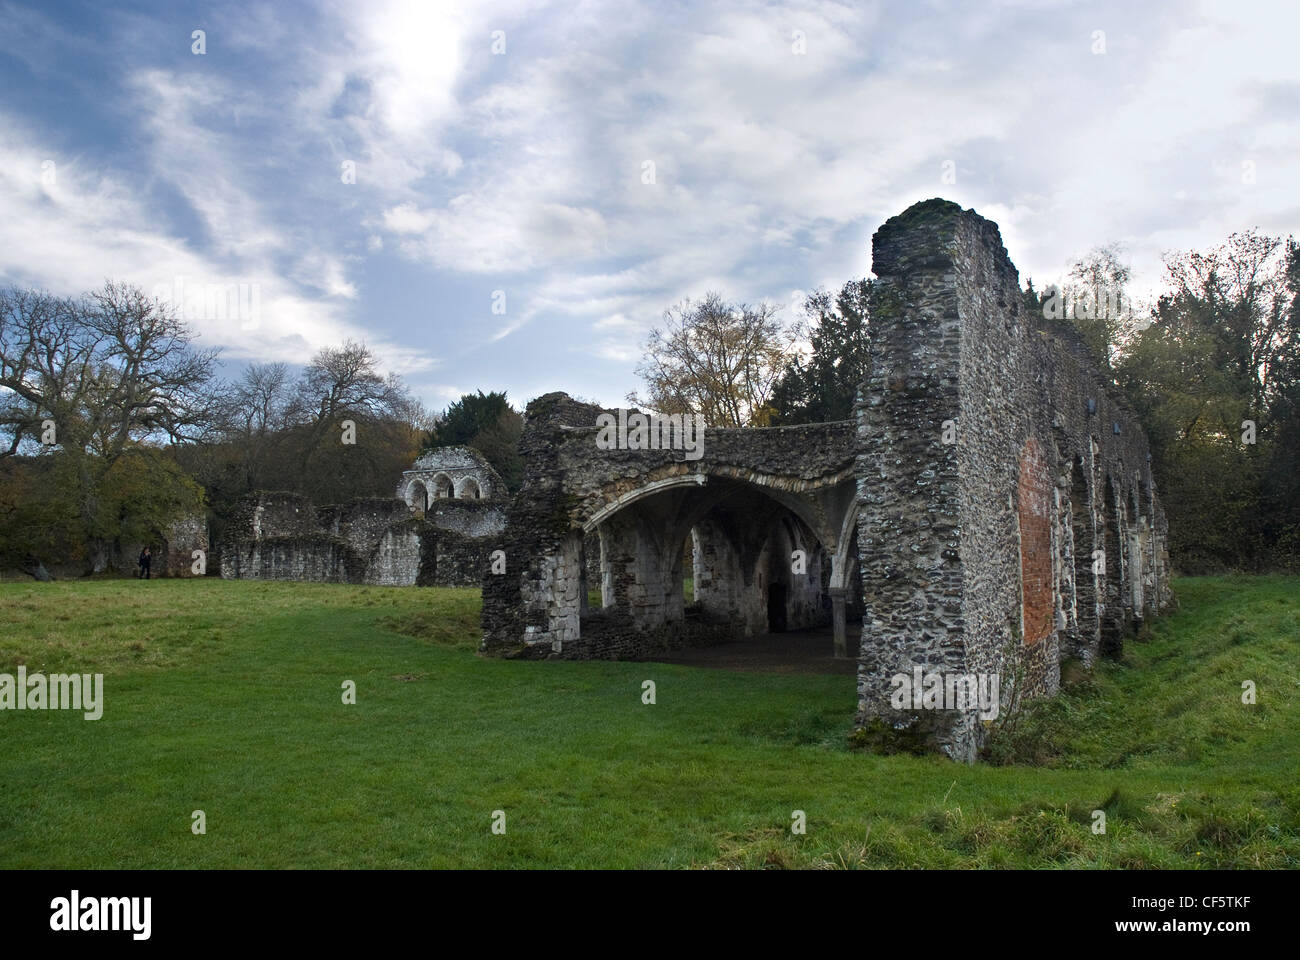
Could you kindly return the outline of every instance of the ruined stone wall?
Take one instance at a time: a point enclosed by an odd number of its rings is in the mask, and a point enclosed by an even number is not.
[[[362,581],[365,568],[363,561],[352,552],[344,541],[318,536],[303,537],[268,537],[253,541],[231,541],[222,552],[221,572],[222,578],[345,583]]]
[[[1151,480],[1146,440],[1132,412],[1103,379],[1077,336],[1025,311],[1016,270],[1007,257],[995,225],[946,201],[926,201],[885,224],[874,238],[874,268],[880,278],[872,313],[872,372],[859,397],[858,420],[865,451],[859,482],[861,555],[867,611],[859,682],[860,724],[882,719],[897,728],[936,720],[934,739],[950,755],[971,760],[985,734],[972,711],[953,711],[937,718],[901,713],[889,704],[890,678],[917,665],[946,673],[999,675],[1004,701],[1015,678],[1026,696],[1052,695],[1059,684],[1062,643],[1073,644],[1084,661],[1095,655],[1109,633],[1115,646],[1137,618],[1158,610],[1166,599],[1164,541],[1167,529]],[[1103,574],[1092,574],[1092,549],[1105,549]],[[1072,480],[1076,460],[1084,473],[1084,504]],[[1131,502],[1147,503],[1145,517],[1134,517]],[[1080,590],[1080,578],[1096,577],[1091,593]]]
[[[198,575],[193,572],[194,550],[204,551],[205,564],[215,562],[209,556],[210,543],[206,518],[198,513],[182,516],[171,522],[161,534],[149,542],[152,552],[151,577],[186,578]],[[138,558],[145,544],[138,542],[130,542],[111,547],[102,553],[95,572],[110,568],[121,574],[135,576],[139,573]]]
[[[221,575],[226,578],[352,583],[386,586],[466,586],[479,584],[503,521],[502,505],[473,501],[447,501],[423,516],[414,516],[403,500],[364,499],[316,508],[303,497],[288,493],[267,493],[244,498],[237,507],[220,560]]]
[[[430,525],[422,535],[420,543],[419,570],[416,583],[421,586],[457,586],[480,587],[485,572],[491,567],[490,553],[500,546],[499,535],[467,536],[452,530],[441,529]]]
[[[946,443],[942,426],[958,412],[961,329],[956,292],[942,249],[926,232],[927,222],[920,217],[910,230],[888,221],[876,236],[874,269],[879,278],[871,307],[869,379],[861,386],[855,410],[858,424],[858,547],[865,605],[858,684],[860,724],[876,718],[891,726],[921,722],[921,718],[894,713],[890,701],[893,675],[910,672],[913,664],[926,664],[936,671],[960,673],[966,670],[962,592],[960,483],[955,444]]]
[[[205,566],[213,560],[208,556],[210,548],[206,518],[199,513],[182,517],[171,523],[165,532],[161,545],[156,551],[159,555],[153,563],[153,575],[158,575],[159,569],[167,577],[189,577],[197,575],[193,572],[194,557],[193,552],[198,549],[203,552]]]
[[[435,527],[470,538],[493,537],[499,535],[505,524],[505,506],[503,501],[462,500],[434,502],[424,516]]]
[[[315,509],[315,532],[343,540],[355,551],[363,555],[368,554],[382,541],[411,520],[411,511],[402,501],[394,499],[358,498],[343,504],[321,506]]]
[[[250,535],[255,538],[307,536],[318,532],[319,525],[314,507],[307,499],[297,494],[282,492],[266,492],[242,498],[232,512],[230,523],[231,532],[235,535]]]
[[[484,652],[510,656],[643,656],[672,644],[763,632],[768,626],[768,604],[760,598],[771,575],[789,576],[791,538],[760,552],[783,516],[805,525],[809,573],[787,586],[785,626],[795,628],[829,620],[829,603],[822,580],[822,555],[814,540],[836,543],[851,496],[855,427],[849,421],[761,430],[707,428],[700,458],[690,459],[683,450],[599,449],[597,420],[606,410],[551,393],[529,404],[520,450],[526,466],[524,485],[509,505],[504,542],[508,572],[484,579]],[[682,562],[685,542],[711,529],[706,577]],[[741,490],[743,508],[720,529],[709,527],[709,511]],[[681,583],[687,574],[696,577],[697,627],[687,628]],[[602,589],[602,608],[597,614],[586,608],[587,587]],[[599,566],[591,555],[599,544]]]

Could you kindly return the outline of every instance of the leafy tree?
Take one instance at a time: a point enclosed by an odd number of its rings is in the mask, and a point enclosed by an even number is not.
[[[0,569],[33,568],[41,559],[77,563],[85,559],[84,529],[77,496],[77,473],[70,458],[54,456],[27,457],[19,455],[0,459]]]
[[[94,531],[97,541],[112,542],[118,551],[125,545],[151,541],[166,533],[171,522],[184,516],[202,513],[205,506],[204,491],[166,452],[156,447],[137,446],[105,467],[97,478],[96,489],[100,504],[97,516],[100,527]]]
[[[1136,336],[1117,364],[1121,380],[1148,432],[1153,452],[1153,464],[1171,526],[1171,553],[1183,569],[1192,572],[1220,567],[1261,568],[1276,562],[1279,545],[1296,539],[1295,510],[1296,489],[1286,438],[1294,437],[1300,319],[1295,309],[1298,278],[1295,243],[1250,232],[1234,234],[1225,243],[1208,251],[1191,251],[1166,257],[1170,289],[1157,301],[1152,325]],[[1255,423],[1253,444],[1244,421]]]
[[[1026,279],[1026,287],[1022,294],[1023,301],[1026,312],[1033,316],[1041,316],[1044,302],[1044,298],[1035,290],[1032,277]]]
[[[452,404],[438,417],[435,426],[423,437],[426,450],[441,447],[472,445],[475,438],[485,429],[496,424],[504,414],[512,412],[505,391],[485,393],[481,389],[475,394],[466,394]]]
[[[517,449],[523,426],[523,417],[511,408],[503,411],[496,421],[485,427],[476,434],[470,444],[481,453],[501,476],[509,491],[516,491],[522,486],[524,470],[523,460]]]

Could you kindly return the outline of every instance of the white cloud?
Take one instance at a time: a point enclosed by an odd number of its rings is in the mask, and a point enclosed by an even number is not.
[[[251,306],[256,287],[259,317],[231,317],[228,311],[205,308],[187,317],[205,345],[221,345],[228,358],[304,362],[317,349],[349,338],[365,339],[366,331],[349,322],[340,300],[355,297],[356,289],[345,280],[340,260],[308,252],[297,261],[299,278],[317,290],[310,296],[261,254],[285,248],[287,241],[253,219],[253,232],[267,237],[267,243],[240,243],[234,233],[216,244],[220,251],[245,254],[230,259],[197,253],[190,242],[159,228],[160,213],[117,175],[94,171],[83,157],[55,163],[55,183],[48,187],[42,180],[42,162],[58,155],[7,116],[0,114],[0,274],[15,282],[75,295],[100,286],[107,277],[134,283],[151,294],[162,289],[219,292],[245,285],[245,304]],[[409,348],[377,342],[374,348],[398,370],[431,367],[435,360]],[[219,214],[223,203],[215,194],[196,195],[200,207]],[[242,209],[251,216],[255,206],[235,199],[227,210]],[[190,186],[197,190],[203,178],[195,174]],[[227,216],[217,215],[215,224],[230,223]]]
[[[669,305],[712,289],[751,303],[770,296],[791,316],[790,290],[837,285],[868,271],[870,232],[918,199],[944,195],[998,222],[1014,261],[1040,285],[1060,276],[1069,258],[1110,240],[1125,240],[1142,282],[1157,282],[1162,249],[1206,245],[1250,225],[1281,233],[1294,228],[1300,157],[1300,72],[1291,53],[1297,15],[1288,8],[1212,3],[1152,9],[1117,2],[1094,5],[899,8],[820,2],[683,7],[669,20],[656,5],[547,7],[520,0],[507,4],[329,3],[314,10],[307,29],[261,8],[231,40],[274,65],[266,78],[154,67],[132,75],[129,106],[143,140],[140,174],[92,170],[88,157],[60,159],[60,184],[41,191],[29,164],[51,150],[16,129],[4,139],[0,270],[85,287],[113,273],[254,280],[262,284],[265,324],[231,346],[250,355],[300,359],[321,344],[364,334],[372,304],[361,270],[366,258],[425,271],[430,297],[463,282],[510,288],[511,314],[457,327],[484,364],[517,341],[567,354],[570,344],[630,369],[646,330]],[[425,329],[412,325],[408,344],[384,343],[394,363],[414,375],[437,368]],[[199,221],[194,231],[146,199],[145,178],[174,188]],[[588,368],[567,358],[547,375],[581,393]],[[39,48],[43,31],[22,19],[23,43]],[[357,183],[338,183],[343,160],[357,163]],[[490,54],[491,32],[506,32],[507,54]],[[1091,33],[1106,29],[1107,54],[1091,53]],[[641,181],[645,160],[655,163],[655,183]],[[1243,182],[1243,162],[1254,163],[1255,182]],[[957,182],[941,179],[949,160]],[[799,30],[806,55],[791,48]]]

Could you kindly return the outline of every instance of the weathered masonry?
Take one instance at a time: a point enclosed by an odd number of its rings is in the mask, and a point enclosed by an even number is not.
[[[404,471],[396,494],[414,510],[424,511],[435,501],[441,499],[491,499],[503,497],[506,492],[505,483],[496,471],[481,454],[471,448],[461,446],[434,449],[420,456],[410,470]]]
[[[855,430],[850,422],[759,430],[737,429],[707,431],[701,459],[688,460],[683,450],[601,450],[596,445],[599,408],[574,402],[564,394],[551,394],[530,403],[521,449],[527,463],[525,483],[508,508],[505,542],[507,573],[485,577],[484,651],[513,655],[591,658],[644,657],[687,641],[699,643],[835,621],[843,645],[846,605],[861,592],[847,589],[855,560],[853,545]],[[693,577],[694,605],[687,611],[682,580]],[[588,590],[600,588],[601,606],[588,604]],[[589,567],[599,571],[599,583],[589,584]],[[600,564],[588,564],[588,551],[598,552]],[[689,541],[691,558],[688,571],[684,550]]]
[[[525,485],[509,506],[502,541],[507,571],[484,577],[484,653],[520,657],[647,658],[671,647],[833,623],[836,652],[858,658],[858,724],[889,736],[921,735],[954,758],[973,760],[986,733],[976,704],[897,707],[898,676],[997,677],[1003,703],[1012,695],[1049,696],[1058,690],[1062,662],[1121,653],[1124,635],[1168,604],[1166,525],[1151,478],[1146,440],[1131,411],[1111,389],[1075,334],[1025,310],[1016,271],[1006,255],[996,225],[947,201],[928,200],[884,224],[873,240],[872,366],[850,421],[768,429],[707,430],[697,458],[679,449],[604,449],[597,442],[599,409],[553,393],[530,403],[520,449],[526,463]],[[850,642],[848,623],[861,616],[860,642]],[[693,579],[693,603],[684,602],[683,578]],[[601,603],[588,603],[588,589],[599,586]]]
[[[293,493],[260,492],[242,499],[232,519],[221,555],[221,576],[230,578],[352,583],[392,586],[476,586],[504,525],[504,481],[479,453],[467,447],[435,449],[417,459],[412,469],[404,472],[395,499],[358,499],[347,504],[318,506]]]

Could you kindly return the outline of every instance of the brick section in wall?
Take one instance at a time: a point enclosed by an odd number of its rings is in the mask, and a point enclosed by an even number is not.
[[[1020,540],[1022,619],[1025,645],[1031,645],[1046,639],[1053,631],[1056,600],[1054,596],[1050,505],[1052,494],[1049,466],[1044,456],[1042,446],[1031,437],[1023,447],[1019,460],[1018,509]]]

